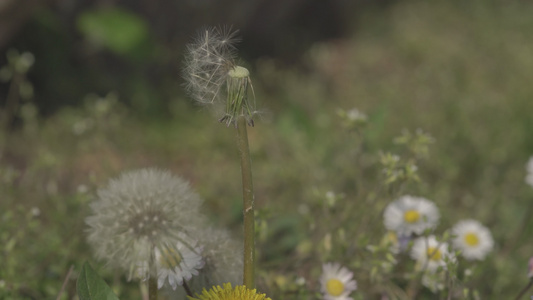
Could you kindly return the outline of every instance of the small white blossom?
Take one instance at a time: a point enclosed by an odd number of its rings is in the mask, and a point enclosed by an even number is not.
[[[200,270],[204,265],[204,261],[202,255],[202,247],[195,246],[195,242],[190,242],[187,246],[183,240],[176,243],[175,247],[159,249],[160,248],[155,248],[155,254],[158,282],[158,288],[162,288],[167,279],[171,287],[175,290],[178,285],[182,285],[184,281],[189,281],[194,275],[198,275]]]
[[[403,236],[408,236],[413,233],[420,234],[426,229],[435,227],[440,217],[438,210],[434,203],[424,198],[406,195],[394,201],[387,206],[384,212],[384,224],[387,229],[394,231]]]
[[[324,296],[324,300],[354,300],[349,296],[352,292],[357,289],[357,284],[355,280],[353,280],[353,273],[346,268],[337,263],[327,263],[323,265],[323,272],[321,278],[320,277],[321,290]]]
[[[453,240],[453,244],[456,249],[461,251],[461,255],[468,260],[483,260],[488,253],[492,250],[494,243],[490,230],[477,221],[475,220],[464,220],[457,223],[452,229],[452,233],[455,237]]]
[[[436,271],[439,267],[446,268],[446,264],[445,257],[449,260],[454,261],[455,259],[454,255],[449,252],[447,243],[437,241],[434,235],[426,237],[420,237],[415,240],[413,246],[411,250],[411,257],[418,262],[418,267],[424,269],[431,271]]]

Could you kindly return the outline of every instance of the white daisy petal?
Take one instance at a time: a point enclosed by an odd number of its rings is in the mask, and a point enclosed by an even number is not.
[[[397,232],[400,236],[408,236],[412,234],[420,234],[426,229],[435,227],[440,217],[438,210],[434,203],[424,198],[406,195],[394,201],[387,206],[384,212],[384,221],[385,227],[389,230]]]
[[[464,220],[459,222],[452,228],[452,232],[455,236],[453,243],[454,248],[461,251],[461,255],[468,260],[483,260],[492,249],[494,245],[494,242],[490,230],[483,226],[482,224],[475,220]]]
[[[156,248],[155,250],[156,266],[158,270],[158,283],[162,281],[164,282],[168,277],[168,282],[175,291],[177,285],[182,285],[184,280],[189,281],[193,275],[197,275],[199,270],[204,266],[201,247],[196,246],[196,242],[186,241],[188,242],[178,242],[174,247],[170,248],[166,247],[162,249]],[[184,237],[182,234],[181,238],[183,241]]]
[[[417,261],[420,268],[426,269],[430,271],[436,271],[439,267],[446,268],[445,258],[448,258],[450,260],[455,260],[455,256],[448,251],[448,244],[443,242],[438,242],[435,237],[432,235],[427,237],[420,237],[415,240],[413,246],[411,250],[411,257]]]
[[[352,300],[353,298],[349,297],[350,293],[357,289],[357,285],[356,281],[352,279],[354,274],[346,268],[337,263],[327,263],[323,265],[323,271],[322,275],[320,279],[321,289],[325,300]]]

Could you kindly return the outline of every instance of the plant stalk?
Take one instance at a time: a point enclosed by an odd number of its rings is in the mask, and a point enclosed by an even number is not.
[[[158,296],[157,278],[156,277],[151,275],[148,280],[148,290],[149,300],[157,300]]]
[[[244,268],[243,283],[247,288],[251,289],[255,288],[254,270],[255,258],[255,231],[254,208],[254,200],[252,176],[251,163],[248,140],[247,129],[247,122],[245,116],[238,116],[237,125],[237,129],[238,133],[237,140],[239,150],[241,157],[242,186],[243,188],[243,206],[244,228]]]
[[[528,284],[523,288],[515,299],[516,300],[520,300],[533,285],[533,278],[530,278],[530,280]]]

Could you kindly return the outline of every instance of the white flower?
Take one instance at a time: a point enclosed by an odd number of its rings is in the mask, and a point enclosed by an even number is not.
[[[469,260],[483,260],[488,253],[492,250],[494,243],[490,230],[477,221],[475,220],[464,220],[457,223],[452,229],[452,234],[456,236],[453,240],[454,249],[461,250],[462,256]]]
[[[423,276],[421,281],[422,285],[423,285],[434,293],[437,293],[445,288],[446,276],[446,272],[442,271],[440,272],[425,272]]]
[[[225,283],[230,283],[233,285],[242,285],[243,279],[243,248],[242,241],[238,241],[232,238],[226,229],[212,228],[201,228],[191,234],[196,237],[199,243],[203,247],[202,256],[205,263],[203,267],[199,270],[199,274],[192,277],[187,284],[192,293],[202,293],[202,289],[208,289],[214,286],[220,285],[221,286]],[[184,289],[177,289],[173,294],[173,299],[188,299]]]
[[[203,217],[199,212],[201,200],[190,188],[187,182],[166,172],[153,169],[144,169],[140,170],[124,173],[117,179],[111,180],[107,187],[98,191],[98,199],[91,204],[93,215],[85,219],[89,226],[88,233],[88,241],[95,251],[97,258],[105,260],[112,266],[118,267],[129,273],[129,279],[135,275],[143,280],[156,275],[158,263],[167,252],[174,259],[180,258],[179,264],[185,263],[188,271],[182,273],[185,278],[194,273],[194,269],[198,269],[200,265],[197,258],[189,253],[198,253],[198,247],[192,241],[192,232],[198,228],[205,226]],[[167,276],[171,284],[173,279],[178,282],[177,275],[173,276],[169,272]]]
[[[527,165],[526,163],[526,168],[527,174],[525,180],[526,183],[532,187],[533,187],[533,155],[528,161]]]
[[[434,203],[424,198],[410,196],[406,195],[389,204],[384,211],[384,223],[386,228],[390,230],[395,231],[400,235],[408,236],[413,233],[420,234],[426,229],[435,227],[440,217],[438,210]]]
[[[358,110],[359,109],[354,108],[352,109],[347,111],[346,113],[346,117],[349,121],[354,122],[359,122],[363,123],[367,121],[367,116],[363,113]]]
[[[356,281],[352,279],[354,274],[346,268],[337,263],[327,263],[323,265],[323,271],[322,275],[320,279],[321,289],[325,300],[352,300],[353,298],[349,297],[350,293],[357,289],[357,285]]]
[[[158,275],[158,288],[161,288],[164,284],[167,278],[170,285],[174,291],[178,285],[182,285],[183,281],[187,281],[191,279],[193,275],[198,275],[198,271],[204,266],[204,261],[201,253],[203,248],[195,246],[195,242],[191,242],[187,246],[184,242],[178,241],[176,246],[171,248],[155,249],[155,256]]]
[[[419,268],[426,269],[430,271],[436,271],[439,267],[446,268],[446,264],[445,260],[447,257],[448,260],[455,261],[455,257],[448,250],[448,244],[443,242],[438,242],[435,237],[433,235],[426,237],[420,237],[415,240],[413,246],[411,250],[411,257],[417,261]]]

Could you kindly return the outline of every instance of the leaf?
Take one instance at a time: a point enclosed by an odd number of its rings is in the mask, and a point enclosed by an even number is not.
[[[105,47],[118,54],[133,56],[139,55],[138,51],[144,49],[143,45],[149,44],[149,31],[147,23],[140,17],[128,11],[117,8],[109,8],[111,9],[87,11],[80,15],[77,21],[77,28],[90,39],[94,43]]]
[[[119,300],[117,296],[113,292],[103,279],[92,269],[88,262],[85,262],[80,273],[76,286],[79,299],[82,300]]]

